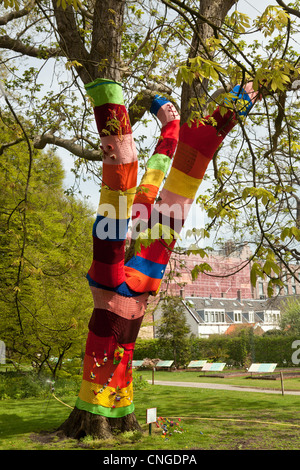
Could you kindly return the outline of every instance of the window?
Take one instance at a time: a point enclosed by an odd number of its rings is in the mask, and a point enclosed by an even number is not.
[[[205,322],[212,323],[216,323],[225,322],[225,313],[221,311],[213,310],[209,310],[205,311],[205,317],[204,315],[205,321]]]
[[[234,321],[237,322],[241,322],[241,312],[234,312]]]

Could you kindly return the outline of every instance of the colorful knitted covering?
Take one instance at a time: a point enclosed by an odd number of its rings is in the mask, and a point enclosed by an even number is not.
[[[151,214],[147,228],[151,228],[157,223],[167,228],[165,240],[160,236],[155,237],[155,233],[161,234],[154,230],[153,243],[146,247],[142,246],[140,252],[131,258],[125,267],[126,283],[134,292],[158,292],[169,259],[180,232],[183,226],[209,163],[223,140],[236,123],[236,114],[242,116],[248,114],[256,99],[257,94],[252,90],[252,85],[248,84],[244,89],[237,85],[231,93],[231,99],[227,99],[227,105],[232,108],[222,115],[219,108],[215,110],[211,117],[207,116],[202,123],[194,122],[190,126],[186,123],[181,126],[179,136],[179,141],[172,165],[163,188],[160,193],[159,201],[151,206]],[[234,112],[234,106],[238,99],[241,105],[238,111]],[[169,241],[173,229],[173,241]]]
[[[108,417],[120,417],[133,412],[132,370],[131,365],[134,346],[146,306],[147,294],[131,293],[125,282],[124,260],[126,239],[131,210],[136,191],[138,163],[137,154],[127,111],[124,105],[122,88],[119,83],[100,79],[86,86],[87,92],[92,101],[96,123],[101,139],[103,154],[103,174],[99,208],[93,228],[93,260],[87,276],[89,281],[94,301],[94,309],[90,321],[84,361],[83,381],[76,404],[77,408]]]
[[[94,300],[94,309],[90,321],[84,361],[83,381],[76,404],[77,408],[108,417],[117,418],[133,413],[132,362],[135,343],[145,311],[149,294],[158,291],[171,253],[176,241],[174,235],[171,242],[164,239],[159,230],[149,246],[143,248],[124,265],[125,245],[129,220],[132,212],[134,229],[142,223],[143,229],[164,226],[179,234],[208,165],[218,147],[236,122],[235,113],[230,109],[223,117],[218,108],[213,114],[213,121],[207,118],[202,124],[193,123],[190,128],[186,123],[179,129],[179,116],[173,104],[160,96],[154,99],[151,109],[161,123],[161,135],[154,152],[147,165],[146,172],[137,190],[137,154],[127,111],[124,104],[121,84],[110,80],[98,79],[85,87],[92,101],[96,123],[101,139],[103,154],[103,174],[99,208],[93,228],[93,260],[87,275]],[[250,88],[246,90],[239,88],[232,91],[232,103],[240,97],[246,104],[247,114],[255,100]],[[166,180],[157,202],[157,195],[166,175]],[[176,150],[169,174],[166,174]],[[237,112],[242,115],[246,110],[242,109]]]

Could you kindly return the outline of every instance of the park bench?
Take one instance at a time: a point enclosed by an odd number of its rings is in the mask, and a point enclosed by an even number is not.
[[[133,360],[132,363],[132,368],[142,367],[140,366],[142,366],[144,361],[142,360]]]

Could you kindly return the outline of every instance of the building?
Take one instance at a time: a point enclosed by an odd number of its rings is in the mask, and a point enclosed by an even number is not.
[[[277,298],[265,299],[231,299],[207,297],[206,298],[192,297],[187,297],[182,300],[186,313],[186,319],[190,329],[191,333],[197,337],[206,338],[214,334],[229,334],[238,326],[252,327],[261,334],[269,330],[278,328],[282,307],[289,297],[279,296]],[[159,327],[159,321],[161,317],[160,301],[154,312],[154,337],[156,337],[157,330]]]
[[[162,284],[161,290],[175,296],[185,296],[222,298],[233,299],[240,297],[244,299],[263,299],[267,298],[268,279],[258,278],[257,286],[253,287],[250,280],[250,275],[252,264],[250,260],[252,254],[250,249],[246,244],[239,248],[229,241],[223,250],[212,252],[206,257],[202,258],[198,255],[178,255],[174,253],[171,258]],[[288,267],[295,273],[295,277],[283,269],[283,279],[285,286],[275,292],[276,295],[295,295],[300,294],[300,265],[296,264]],[[211,267],[211,271],[199,272],[198,277],[193,281],[193,270],[203,263],[207,263]]]
[[[247,245],[238,248],[231,242],[227,242],[223,250],[211,252],[208,256],[203,258],[198,255],[178,255],[174,253],[171,258],[160,290],[162,296],[169,295],[181,297],[186,309],[187,320],[193,334],[198,337],[208,337],[213,334],[227,334],[239,325],[250,326],[262,333],[278,327],[283,302],[288,298],[300,296],[300,265],[296,264],[288,267],[295,273],[295,277],[283,271],[285,286],[274,293],[274,297],[268,298],[267,294],[268,280],[258,279],[257,285],[253,287],[250,280],[251,264],[251,251]],[[159,298],[153,297],[151,309],[155,326],[149,326],[141,329],[141,336],[149,338],[155,336],[160,315]],[[213,270],[201,273],[193,280],[193,269],[206,262]]]

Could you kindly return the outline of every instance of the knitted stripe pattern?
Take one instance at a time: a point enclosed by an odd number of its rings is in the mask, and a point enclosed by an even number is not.
[[[136,192],[138,163],[137,154],[127,111],[124,105],[121,83],[100,79],[86,86],[86,90],[92,102],[96,124],[101,140],[103,155],[102,183],[99,206],[93,229],[93,260],[87,275],[94,301],[94,308],[89,324],[89,329],[85,352],[82,383],[76,403],[77,408],[111,418],[117,418],[132,413],[134,409],[132,381],[132,359],[135,342],[145,311],[148,294],[132,293],[125,282],[124,259],[126,238],[132,206]]]
[[[217,108],[211,116],[207,116],[201,123],[195,122],[191,125],[183,124],[180,129],[178,144],[171,168],[160,194],[160,200],[153,205],[151,212],[151,219],[146,228],[154,228],[156,223],[162,225],[165,230],[154,230],[153,243],[145,247],[142,246],[141,251],[131,258],[125,267],[126,283],[134,292],[146,292],[157,293],[164,275],[165,269],[179,234],[187,217],[191,206],[202,180],[208,165],[221,143],[237,122],[237,115],[244,116],[248,114],[256,99],[257,95],[253,90],[251,83],[244,89],[238,85],[232,90],[231,95],[227,100],[228,111],[224,114]]]
[[[92,102],[96,122],[102,145],[103,155],[103,176],[99,207],[93,229],[93,260],[87,275],[94,301],[94,308],[90,321],[85,353],[83,378],[76,404],[77,408],[108,417],[115,418],[122,417],[133,412],[132,361],[135,343],[144,314],[149,293],[158,292],[166,266],[176,241],[174,233],[170,241],[162,236],[161,227],[173,230],[179,234],[207,167],[220,144],[236,123],[236,115],[247,115],[256,98],[251,86],[247,88],[235,87],[228,107],[243,102],[238,112],[231,109],[223,116],[217,107],[211,118],[207,117],[202,123],[183,124],[179,130],[179,117],[174,105],[164,98],[155,97],[150,111],[162,122],[161,135],[154,152],[148,162],[146,172],[137,192],[137,154],[127,111],[124,105],[121,83],[99,79],[85,87]],[[151,230],[152,242],[124,264],[125,244],[131,211],[132,210],[134,226],[142,221],[145,227]],[[165,177],[165,182],[158,198],[159,189]],[[158,227],[156,237],[152,232]]]

